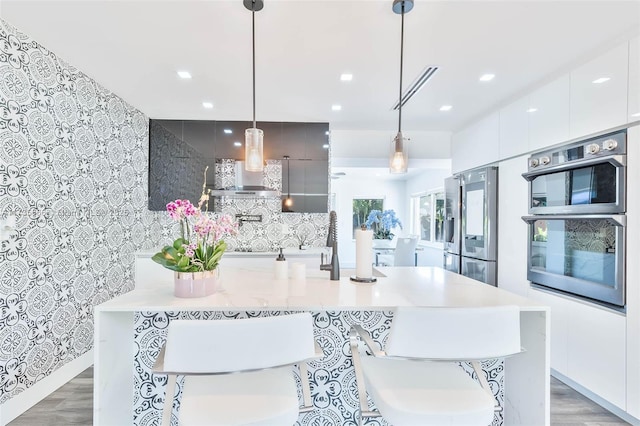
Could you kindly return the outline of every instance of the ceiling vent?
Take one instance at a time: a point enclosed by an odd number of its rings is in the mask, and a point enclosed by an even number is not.
[[[397,101],[392,108],[392,110],[397,110],[399,107],[401,102],[403,106],[421,89],[426,82],[430,80],[439,68],[436,66],[428,66],[414,81],[410,86],[404,93],[401,100]]]

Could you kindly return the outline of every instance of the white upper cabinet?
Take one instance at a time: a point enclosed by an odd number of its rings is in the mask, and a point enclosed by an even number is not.
[[[529,136],[528,132],[529,106],[529,98],[525,97],[500,110],[499,115],[499,125],[500,129],[499,136],[499,158],[504,159],[523,154],[528,151],[528,142]]]
[[[627,98],[629,63],[629,43],[624,43],[571,72],[570,132],[570,138],[579,137],[623,124],[627,122]]]
[[[452,139],[452,171],[456,173],[492,163],[496,162],[499,158],[499,113],[497,112],[486,117],[454,135]]]
[[[535,151],[566,141],[570,140],[570,104],[571,78],[568,73],[531,93],[529,97],[529,105],[528,110],[531,111],[528,115],[529,121],[529,151]]]
[[[631,40],[629,44],[629,87],[628,110],[628,122],[636,121],[640,120],[640,36]]]

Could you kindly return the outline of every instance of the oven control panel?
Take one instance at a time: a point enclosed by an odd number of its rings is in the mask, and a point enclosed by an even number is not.
[[[589,139],[582,141],[576,142],[549,150],[534,153],[528,160],[528,171],[532,171],[569,163],[576,163],[594,158],[615,155],[622,155],[626,154],[626,129],[618,132]]]

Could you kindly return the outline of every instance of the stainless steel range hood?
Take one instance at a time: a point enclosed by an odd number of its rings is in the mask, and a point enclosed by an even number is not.
[[[261,198],[280,197],[280,191],[268,187],[264,185],[264,181],[263,172],[249,172],[244,169],[244,161],[235,161],[235,180],[234,185],[229,187],[212,189],[209,195],[216,197],[222,197],[222,196],[238,198]]]

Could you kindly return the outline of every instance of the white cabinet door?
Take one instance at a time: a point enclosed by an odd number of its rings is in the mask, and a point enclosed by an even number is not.
[[[527,224],[520,218],[528,213],[528,190],[526,180],[520,175],[527,171],[527,156],[522,156],[499,162],[498,195],[498,287],[521,295],[526,297],[529,291],[529,282],[527,278],[527,243],[528,233]]]
[[[623,124],[627,122],[627,95],[629,66],[628,57],[628,43],[624,43],[571,72],[571,88],[570,137],[574,138],[583,136]]]
[[[590,390],[609,402],[624,410],[626,409],[626,323],[624,315],[576,302],[568,305],[570,318],[567,339],[568,377]]]
[[[524,154],[528,151],[528,132],[529,98],[525,97],[500,110],[499,115],[499,125],[500,129],[499,142],[499,156],[500,160]]]
[[[636,121],[640,120],[640,36],[631,40],[629,44],[629,77],[628,122]]]
[[[454,173],[463,171],[496,162],[499,157],[499,113],[497,112],[475,123],[471,126],[453,135],[452,142],[452,169]]]
[[[627,406],[629,414],[640,419],[640,295],[640,263],[637,256],[640,252],[640,241],[637,237],[640,233],[640,126],[635,126],[628,129],[627,180],[627,260],[626,264],[627,304]]]
[[[529,150],[532,151],[540,150],[559,143],[564,142],[570,139],[570,101],[571,79],[570,74],[566,74],[531,93],[529,97],[529,137]]]

